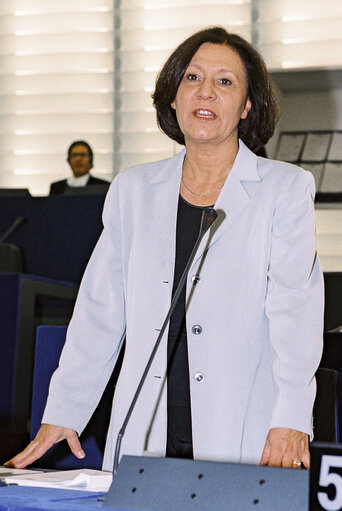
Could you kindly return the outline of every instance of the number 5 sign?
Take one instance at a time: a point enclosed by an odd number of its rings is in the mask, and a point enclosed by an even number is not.
[[[337,511],[342,510],[342,444],[320,443],[313,443],[310,448],[311,452],[310,490],[310,511]]]

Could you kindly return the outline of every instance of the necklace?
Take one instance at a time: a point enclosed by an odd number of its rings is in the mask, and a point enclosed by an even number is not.
[[[188,192],[190,192],[192,195],[200,197],[206,197],[218,192],[222,189],[224,184],[221,185],[217,188],[210,192],[196,192],[191,189],[185,182],[182,174],[181,181],[182,183]]]

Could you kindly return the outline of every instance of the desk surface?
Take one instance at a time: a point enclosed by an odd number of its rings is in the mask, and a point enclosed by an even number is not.
[[[0,511],[80,511],[98,511],[102,509],[104,493],[98,493],[82,491],[33,487],[15,486],[0,487]]]

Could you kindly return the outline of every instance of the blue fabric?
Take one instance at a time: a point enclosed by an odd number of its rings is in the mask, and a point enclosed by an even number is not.
[[[58,365],[59,358],[65,341],[67,327],[63,326],[59,327],[53,327],[41,326],[37,328],[35,356],[34,373],[32,399],[31,428],[31,440],[34,438],[40,426],[43,413],[48,394],[48,388],[52,373],[54,372]]]
[[[106,395],[107,399],[101,401],[99,406],[80,437],[81,444],[86,454],[85,458],[80,460],[73,455],[65,441],[59,443],[54,446],[41,458],[34,464],[38,467],[49,468],[61,470],[66,469],[91,468],[100,470],[102,468],[103,454],[109,418],[112,395]],[[48,393],[49,382],[52,374],[57,367],[60,355],[65,341],[67,327],[49,326],[39,326],[37,331],[33,388],[31,424],[31,440],[35,437],[40,425]]]
[[[102,499],[105,493],[99,493],[70,490],[33,487],[15,486],[0,487],[0,511],[61,511],[70,510],[97,511],[102,508]]]
[[[12,418],[15,381],[15,376],[16,360],[18,345],[18,334],[19,312],[21,296],[21,285],[24,281],[43,282],[76,288],[76,284],[68,282],[31,275],[10,273],[0,273],[0,349],[1,353],[0,362],[0,386],[1,390],[0,409],[0,418],[4,418],[8,419]],[[48,301],[44,306],[48,306]],[[27,305],[31,307],[31,303]],[[26,355],[30,356],[30,352]]]

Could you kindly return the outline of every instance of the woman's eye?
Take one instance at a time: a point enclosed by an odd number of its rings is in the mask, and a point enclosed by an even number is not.
[[[231,80],[227,78],[221,78],[219,81],[222,85],[227,86],[232,84]]]
[[[188,79],[186,80],[193,81],[194,81],[198,79],[198,76],[197,75],[193,73],[188,73],[190,74],[187,74],[186,78]]]

